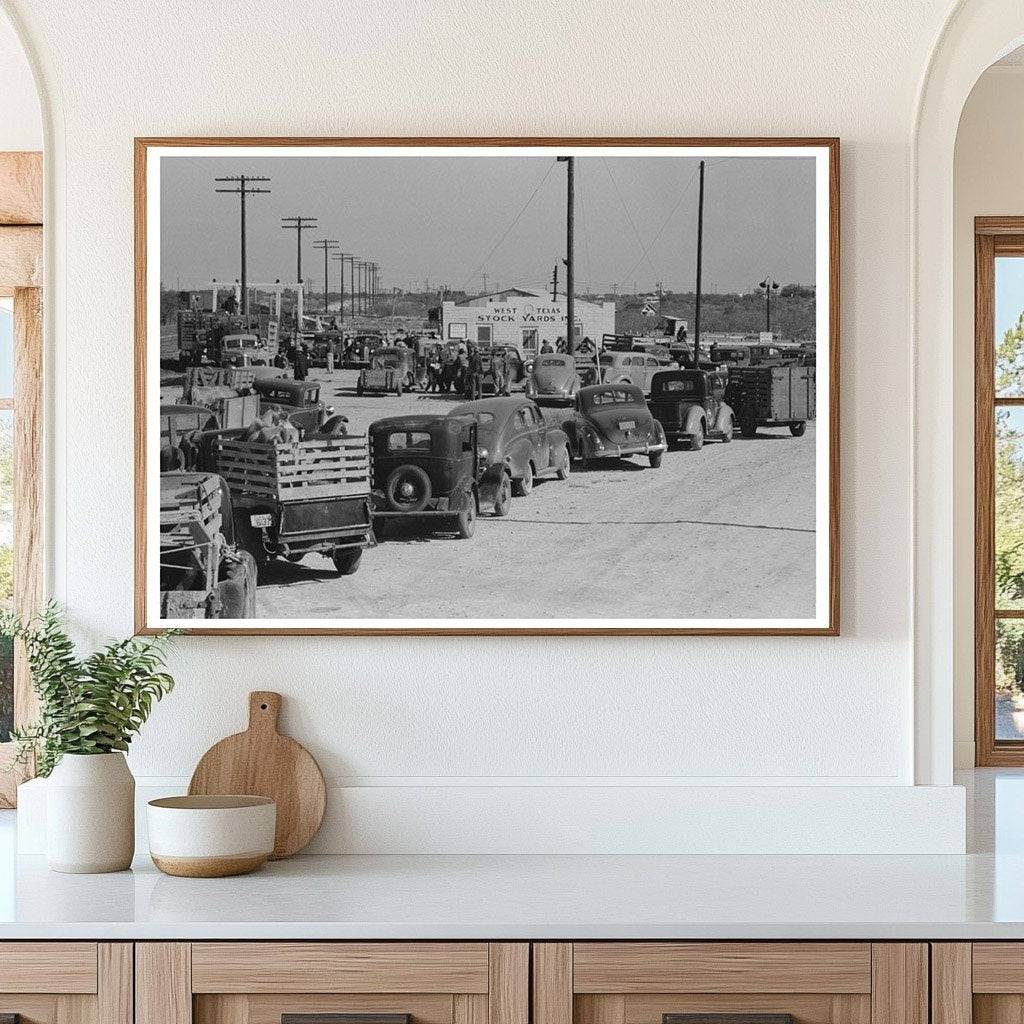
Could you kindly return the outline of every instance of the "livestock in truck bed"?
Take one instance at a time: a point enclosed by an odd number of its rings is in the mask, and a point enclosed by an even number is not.
[[[344,436],[295,442],[261,442],[235,438],[223,438],[216,441],[216,466],[233,492],[281,501],[365,495],[370,494],[368,447],[366,436]]]
[[[308,554],[320,554],[332,559],[340,575],[356,572],[364,549],[373,543],[368,448],[366,436],[335,436],[292,442],[268,442],[225,437],[214,438],[214,461],[232,494],[235,528],[240,545],[252,554],[260,574],[274,557],[299,562]]]

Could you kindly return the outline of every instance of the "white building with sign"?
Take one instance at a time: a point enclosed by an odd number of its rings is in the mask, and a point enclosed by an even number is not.
[[[473,342],[486,345],[514,345],[526,356],[535,354],[546,341],[554,348],[559,338],[566,338],[566,299],[563,293],[553,300],[549,291],[513,288],[478,296],[460,303],[443,302],[441,312],[442,337],[447,340]],[[575,333],[577,340],[587,337],[599,344],[603,334],[613,334],[615,329],[615,302],[593,303],[576,298],[574,306]]]

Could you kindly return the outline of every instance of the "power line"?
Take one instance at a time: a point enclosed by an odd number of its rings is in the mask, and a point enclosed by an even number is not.
[[[624,199],[616,181],[612,173],[606,158],[602,157],[602,162],[613,185],[613,187],[635,236],[641,251],[646,259],[653,273],[657,277],[658,273],[643,242],[640,234],[625,203]]]
[[[468,284],[480,276],[482,270],[516,225],[542,187],[555,165],[552,160],[540,181],[523,206],[498,240],[485,257],[474,270],[465,280],[461,290],[465,290]]]

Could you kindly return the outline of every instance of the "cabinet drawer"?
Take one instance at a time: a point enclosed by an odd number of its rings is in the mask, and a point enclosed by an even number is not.
[[[199,943],[141,943],[136,946],[137,1024],[280,1024],[286,1016],[298,1024],[391,1024],[395,1014],[408,1018],[408,1024],[529,1024],[529,945],[523,943],[440,942],[207,942]],[[336,1015],[360,1015],[360,1019],[340,1017]]]
[[[82,942],[12,942],[0,944],[0,993],[50,993],[93,994],[97,992],[98,970],[98,949],[96,943]]]
[[[820,942],[589,942],[585,943],[538,943],[533,946],[533,994],[534,1024],[889,1024],[928,1024],[928,949],[923,943],[891,944]]]
[[[756,993],[802,992],[807,993],[869,993],[871,989],[871,948],[869,943],[577,943],[574,947],[573,983],[575,993],[657,993],[661,992]]]
[[[326,943],[197,943],[192,945],[192,985],[194,993],[486,993],[488,989],[489,952],[487,943],[372,943],[350,944]]]

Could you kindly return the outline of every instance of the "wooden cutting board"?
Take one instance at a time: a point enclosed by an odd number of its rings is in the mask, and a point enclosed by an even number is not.
[[[249,693],[249,723],[246,731],[229,736],[215,744],[200,760],[193,774],[188,791],[190,795],[237,794],[262,796],[274,799],[277,805],[277,817],[275,843],[272,859],[279,859],[293,855],[308,845],[319,829],[325,813],[326,791],[323,775],[315,759],[296,741],[277,731],[282,702],[281,694],[263,691]]]

